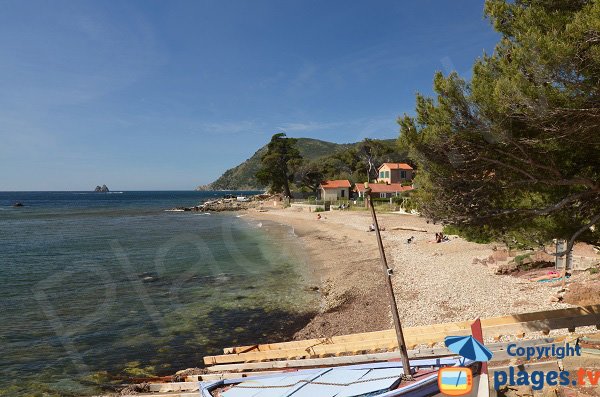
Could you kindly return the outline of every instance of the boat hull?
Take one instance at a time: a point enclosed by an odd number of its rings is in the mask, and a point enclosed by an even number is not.
[[[305,390],[299,392],[303,389],[317,384],[322,385],[327,383],[322,381],[327,373],[331,376],[333,370],[349,372],[353,370],[362,371],[380,370],[389,371],[402,371],[402,364],[398,362],[385,362],[380,363],[363,364],[303,370],[294,370],[274,375],[267,375],[200,383],[200,396],[205,397],[214,397],[212,392],[225,389],[234,386],[229,391],[218,395],[236,397],[237,393],[232,393],[236,385],[245,384],[254,384],[259,386],[245,386],[256,390],[256,395],[260,396],[261,387],[269,391],[268,396],[281,397],[295,396],[304,393],[315,397],[319,396],[318,392]],[[429,396],[439,391],[437,371],[441,368],[463,366],[468,367],[473,366],[474,362],[457,357],[452,358],[446,358],[423,360],[416,360],[410,363],[415,380],[408,382],[398,380],[392,386],[382,390],[368,390],[362,394],[353,394],[356,396],[365,395],[381,397],[394,397],[398,396],[421,397]],[[293,388],[288,388],[278,393],[276,387],[289,387],[290,379],[299,376],[304,380],[297,382],[297,386]],[[327,390],[328,394],[323,391],[323,397],[337,395],[338,391]],[[280,379],[285,386],[273,386]],[[347,383],[345,387],[349,390],[353,390],[353,385]],[[247,389],[240,392],[240,396],[249,394]],[[364,381],[355,381],[356,386],[364,384]]]

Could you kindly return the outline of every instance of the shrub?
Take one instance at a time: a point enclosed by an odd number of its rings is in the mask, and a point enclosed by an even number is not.
[[[445,225],[443,229],[443,233],[447,235],[458,235],[468,241],[482,244],[486,244],[495,241],[494,237],[485,227],[479,228],[461,228],[460,226],[450,225]]]

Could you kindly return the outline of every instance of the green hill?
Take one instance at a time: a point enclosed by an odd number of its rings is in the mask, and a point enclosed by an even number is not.
[[[208,185],[200,186],[195,190],[260,190],[264,188],[256,180],[255,175],[259,168],[261,156],[267,151],[266,144],[256,152],[248,159],[239,165],[226,171],[220,178]],[[297,146],[303,158],[307,160],[314,160],[328,156],[336,152],[348,149],[356,144],[340,144],[308,138],[298,138]]]

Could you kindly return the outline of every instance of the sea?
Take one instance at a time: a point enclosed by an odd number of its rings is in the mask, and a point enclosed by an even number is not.
[[[88,396],[118,389],[119,385],[174,373],[182,369],[202,366],[202,356],[221,353],[223,347],[286,339],[303,326],[314,313],[318,297],[310,288],[311,278],[303,251],[291,228],[274,223],[249,220],[239,213],[170,212],[165,210],[181,206],[191,206],[223,196],[224,192],[170,191],[124,191],[106,193],[84,192],[0,192],[0,396]],[[12,207],[15,202],[23,203],[24,207]]]

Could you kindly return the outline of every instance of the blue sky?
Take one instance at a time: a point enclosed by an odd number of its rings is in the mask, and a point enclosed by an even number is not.
[[[426,0],[414,1],[263,0],[125,1],[4,1],[0,5],[0,190],[87,190],[104,183],[114,190],[192,189],[196,185],[211,182],[226,169],[248,158],[276,132],[283,131],[294,137],[310,137],[337,142],[356,142],[366,137],[391,138],[398,136],[397,116],[413,112],[415,92],[431,93],[433,72],[455,70],[468,77],[473,61],[485,51],[490,52],[499,38],[483,15],[483,1]]]

